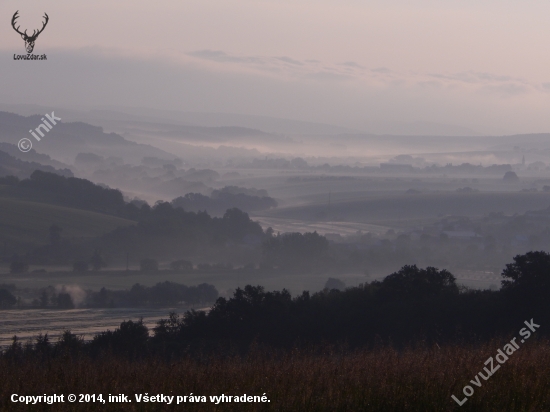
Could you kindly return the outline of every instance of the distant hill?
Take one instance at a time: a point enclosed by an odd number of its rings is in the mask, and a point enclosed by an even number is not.
[[[48,243],[48,230],[51,225],[55,224],[63,228],[63,236],[68,238],[77,237],[91,238],[105,234],[119,227],[125,227],[135,224],[135,222],[125,219],[94,212],[35,202],[0,197],[0,241],[10,241],[40,243]],[[3,189],[0,185],[0,194]]]
[[[157,110],[145,108],[129,108],[125,107],[111,110],[98,111],[90,112],[100,116],[105,116],[109,113],[116,113],[133,115],[172,121],[176,121],[180,124],[208,127],[231,126],[236,126],[260,130],[270,133],[295,134],[330,134],[347,133],[357,131],[353,129],[329,124],[299,120],[266,116],[230,113],[210,112],[192,112],[161,110]]]
[[[171,110],[162,110],[147,108],[125,107],[111,107],[99,110],[77,110],[66,108],[56,108],[61,112],[65,113],[68,121],[83,121],[91,123],[104,125],[111,122],[141,122],[165,124],[170,123],[180,125],[206,127],[230,127],[234,126],[251,129],[255,129],[266,133],[285,134],[334,134],[359,132],[359,130],[340,126],[322,123],[268,116],[215,112],[190,112]],[[16,105],[0,104],[0,110],[8,111],[27,116],[52,111],[54,108],[37,105]]]
[[[72,171],[67,168],[61,169],[57,169],[49,165],[45,165],[34,161],[23,161],[9,154],[4,151],[0,150],[0,177],[12,175],[21,178],[28,178],[36,170],[53,173],[61,176],[72,177],[73,175]],[[37,154],[33,153],[30,157],[35,159]],[[63,165],[62,163],[54,162],[59,164]]]
[[[117,156],[128,162],[139,163],[143,157],[152,156],[169,159],[173,159],[174,155],[149,145],[135,143],[125,139],[121,136],[114,133],[105,133],[101,127],[94,126],[80,122],[68,123],[63,120],[56,125],[38,142],[33,142],[35,149],[65,163],[71,163],[79,152],[87,152],[105,156]],[[28,131],[38,127],[42,122],[43,115],[22,116],[6,112],[0,112],[0,142],[15,144],[22,138],[28,138],[33,139]],[[59,117],[63,118],[63,113],[54,113]]]
[[[32,173],[31,178],[19,181],[15,177],[0,178],[0,241],[14,242],[47,243],[49,228],[53,223],[63,228],[63,237],[90,238],[100,236],[117,228],[136,224],[133,220],[116,215],[128,215],[126,205],[120,192],[98,186],[84,179],[71,178],[37,170]],[[0,151],[0,164],[4,164],[1,159]]]
[[[85,179],[70,177],[69,178],[52,173],[35,170],[28,179],[19,181],[9,178],[0,178],[0,185],[5,185],[0,196],[55,205],[92,211],[122,217],[129,217],[133,208],[124,201],[122,193],[117,190],[97,185]]]
[[[51,166],[57,169],[71,169],[71,165],[58,161],[45,154],[39,153],[33,149],[28,152],[24,153],[20,151],[17,145],[3,142],[0,142],[0,151],[3,151],[16,158],[28,162],[35,162],[44,165]]]

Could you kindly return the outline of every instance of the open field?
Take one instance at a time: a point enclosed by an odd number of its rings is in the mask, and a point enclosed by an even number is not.
[[[502,212],[506,214],[523,213],[527,211],[545,209],[550,206],[550,194],[545,192],[532,193],[524,192],[490,192],[460,193],[448,192],[430,192],[418,194],[377,194],[365,196],[362,200],[340,201],[333,199],[329,205],[328,199],[323,202],[313,202],[307,205],[292,207],[280,208],[262,213],[262,218],[290,219],[307,223],[333,221],[354,222],[385,226],[407,226],[420,220],[431,219],[448,215],[463,216],[482,216],[492,212]]]
[[[369,232],[378,235],[383,235],[393,227],[365,223],[334,221],[307,221],[291,219],[257,216],[252,215],[252,219],[260,223],[263,228],[271,227],[277,233],[298,232],[302,233],[315,231],[323,235],[330,233],[336,233],[343,236],[350,235],[355,235],[359,231],[364,233]]]
[[[133,225],[133,221],[94,212],[41,203],[8,198],[0,197],[0,240],[12,240],[28,242],[48,243],[48,229],[54,223],[63,229],[62,236],[66,238],[96,237],[113,230],[118,227]]]
[[[0,358],[0,410],[29,410],[10,402],[10,395],[65,394],[102,394],[105,400],[109,394],[126,394],[132,403],[120,404],[107,402],[99,408],[95,403],[60,403],[55,405],[55,411],[93,411],[97,410],[154,411],[172,410],[176,406],[159,403],[137,403],[135,394],[182,396],[205,396],[204,401],[180,403],[177,407],[192,411],[385,411],[421,412],[472,411],[496,412],[547,411],[550,407],[550,347],[548,341],[533,341],[524,344],[486,380],[480,379],[480,388],[469,383],[483,368],[485,361],[503,347],[505,341],[494,341],[477,347],[457,345],[426,347],[398,351],[387,347],[354,351],[328,347],[312,351],[296,350],[280,354],[261,347],[252,348],[250,355],[221,358],[206,354],[165,362],[154,359],[131,361],[107,356],[99,359],[59,357],[46,361],[32,358],[16,362]],[[223,395],[235,396],[247,395],[258,396],[267,395],[268,403],[226,403],[215,405],[208,397]],[[466,385],[473,386],[473,393],[461,407],[451,397],[464,400],[463,389]]]
[[[545,176],[522,176],[518,182],[512,183],[503,182],[502,176],[488,175],[467,175],[447,176],[439,174],[406,174],[396,175],[375,173],[369,174],[346,172],[337,173],[318,171],[294,171],[243,169],[234,169],[239,172],[239,177],[226,178],[219,182],[220,185],[233,185],[266,189],[270,195],[278,200],[281,206],[295,206],[314,203],[327,204],[330,191],[333,201],[345,201],[362,200],[374,196],[389,194],[403,194],[410,189],[421,191],[422,193],[441,192],[451,193],[460,188],[469,187],[484,192],[519,193],[524,189],[538,188],[539,192],[550,182]],[[224,170],[222,174],[228,171]]]
[[[142,317],[144,324],[150,328],[154,327],[157,321],[162,318],[167,318],[170,311],[184,312],[182,308],[173,309],[169,308],[158,309],[154,308],[141,308],[137,309],[123,308],[113,309],[84,309],[62,310],[35,309],[31,310],[6,310],[1,312],[0,325],[0,348],[4,348],[10,344],[14,334],[23,341],[47,333],[53,343],[67,329],[87,340],[91,339],[95,334],[109,329],[113,330],[119,327],[121,322],[125,320],[131,320],[135,321]]]

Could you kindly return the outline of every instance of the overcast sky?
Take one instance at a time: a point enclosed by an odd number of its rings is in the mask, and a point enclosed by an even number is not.
[[[472,129],[479,133],[550,132],[550,24],[550,2],[541,0],[414,0],[203,0],[191,1],[97,0],[90,2],[74,0],[13,1],[0,0],[0,52],[0,102],[5,103],[31,103],[60,106],[135,106],[192,111],[208,111],[266,115],[329,123],[379,132],[391,123],[428,122],[448,124]],[[20,13],[19,25],[30,30],[40,27],[43,11],[50,15],[50,23],[36,42],[35,53],[49,56],[46,62],[13,61],[13,53],[25,54],[23,41],[10,26],[11,17],[17,9]]]

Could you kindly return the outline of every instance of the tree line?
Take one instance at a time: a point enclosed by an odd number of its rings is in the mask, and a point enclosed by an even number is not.
[[[128,290],[110,290],[104,287],[98,291],[86,290],[79,290],[78,302],[76,302],[70,290],[64,287],[59,289],[49,286],[35,291],[35,298],[30,306],[36,308],[61,309],[74,309],[77,303],[79,307],[94,308],[135,307],[165,307],[187,305],[208,305],[217,300],[219,293],[213,285],[204,283],[194,286],[189,286],[175,282],[165,281],[149,287],[136,283]],[[17,303],[20,308],[21,304],[14,294],[16,290],[5,285],[0,285],[0,309],[12,309]]]
[[[254,345],[287,348],[328,343],[345,343],[353,347],[363,347],[385,342],[398,346],[421,342],[432,344],[442,344],[450,342],[483,342],[495,338],[516,335],[525,322],[532,319],[541,326],[537,336],[548,336],[547,327],[550,323],[550,303],[547,297],[550,291],[550,254],[539,251],[518,255],[502,272],[502,287],[499,291],[471,290],[457,285],[455,277],[448,271],[431,267],[421,268],[408,264],[384,279],[344,290],[328,289],[312,294],[306,291],[293,298],[287,290],[267,291],[261,286],[249,286],[236,290],[232,298],[219,298],[209,311],[188,311],[181,317],[174,313],[158,322],[151,335],[147,327],[140,321],[125,321],[117,330],[101,333],[87,344],[68,332],[57,345],[75,345],[76,350],[96,355],[108,350],[134,357],[153,355],[174,356],[192,351],[207,351],[246,350]],[[10,356],[23,348],[16,341],[3,355]],[[26,348],[31,352],[39,351],[44,338]]]

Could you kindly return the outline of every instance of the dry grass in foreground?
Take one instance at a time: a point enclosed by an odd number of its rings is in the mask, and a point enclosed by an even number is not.
[[[187,358],[169,362],[150,360],[132,362],[113,358],[99,360],[59,358],[48,361],[14,361],[0,358],[0,411],[19,410],[92,411],[99,410],[152,411],[177,409],[195,411],[398,411],[550,411],[550,346],[548,341],[534,341],[523,344],[487,381],[482,380],[479,388],[469,383],[484,366],[484,362],[507,342],[494,342],[477,347],[452,345],[443,347],[409,349],[402,351],[386,348],[348,352],[334,350],[312,353],[296,351],[280,355],[258,349],[246,358]],[[45,408],[43,404],[27,407],[9,402],[13,392],[22,395],[100,393],[106,398],[108,394],[127,394],[133,403],[114,403],[102,405],[92,403],[56,404]],[[207,396],[207,403],[185,403],[178,406],[155,403],[137,403],[134,397],[136,393]],[[226,403],[216,406],[208,400],[210,395],[245,395],[267,395],[271,403],[256,404]],[[459,399],[463,399],[462,389],[466,385],[474,386],[475,392],[461,408],[450,398],[453,394]]]

